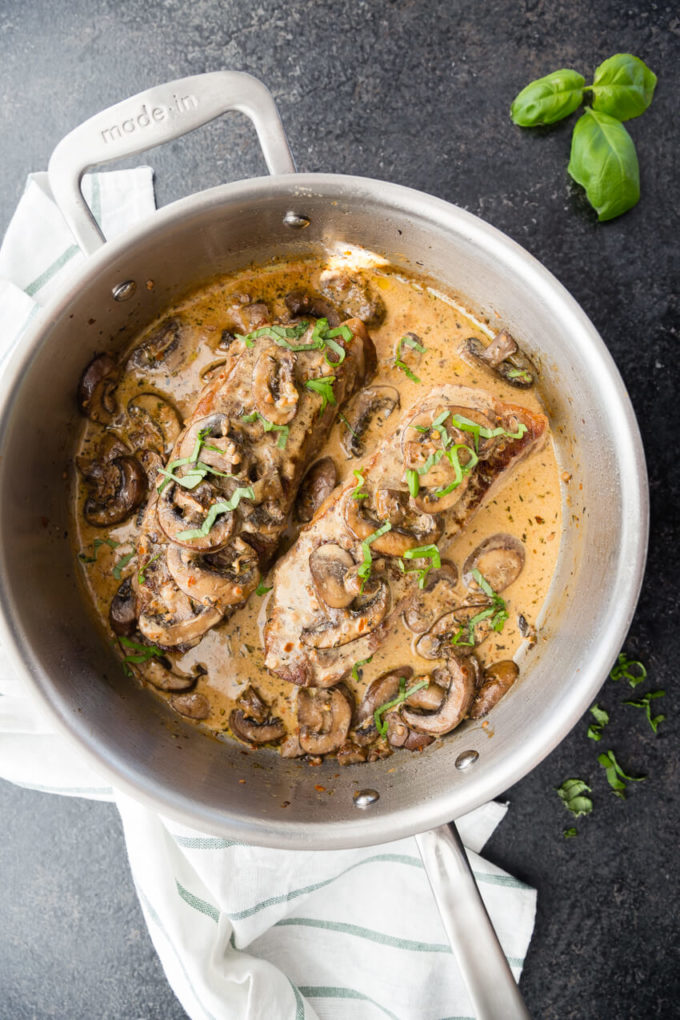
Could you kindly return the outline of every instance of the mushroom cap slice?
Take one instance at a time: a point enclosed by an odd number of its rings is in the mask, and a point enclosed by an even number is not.
[[[516,581],[523,569],[526,557],[524,545],[520,540],[507,533],[497,533],[487,538],[474,549],[466,559],[463,568],[463,582],[470,591],[479,594],[481,590],[471,572],[476,568],[494,591],[500,593]]]
[[[190,538],[179,537],[185,532],[200,529],[204,524],[213,506],[224,503],[223,494],[209,483],[204,481],[191,490],[186,489],[174,482],[167,485],[159,495],[157,515],[159,524],[169,540],[193,551],[202,552],[214,552],[224,547],[230,539],[236,525],[235,511],[224,511],[219,513],[212,526],[206,534]]]
[[[301,484],[295,504],[295,516],[298,521],[304,523],[311,521],[315,513],[336,486],[338,477],[337,470],[334,460],[329,456],[316,461],[308,470]]]
[[[371,518],[369,507],[365,506],[370,500],[362,502],[355,500],[349,491],[344,500],[344,517],[347,527],[360,541],[364,541],[377,531],[387,520],[391,525],[391,529],[372,542],[371,549],[373,553],[388,556],[401,556],[410,549],[436,542],[442,532],[442,523],[441,518],[415,511],[409,506],[409,496],[407,492],[391,488],[377,491],[374,496],[376,519]],[[382,517],[377,508],[378,504],[383,511]]]
[[[483,681],[477,693],[469,713],[470,719],[481,719],[494,707],[513,685],[519,675],[519,668],[513,660],[500,660],[485,669],[483,673]]]
[[[434,737],[443,735],[451,731],[466,717],[475,695],[477,670],[469,659],[456,656],[451,656],[444,667],[433,672],[432,676],[437,685],[445,690],[445,695],[438,709],[433,712],[419,712],[405,707],[401,709],[401,718],[409,727],[419,733],[424,733]]]
[[[237,537],[215,553],[200,553],[172,543],[168,545],[166,556],[167,567],[178,588],[193,600],[208,608],[216,608],[223,613],[228,608],[245,600],[256,587],[260,578],[257,553],[249,544]]]
[[[349,457],[358,457],[364,454],[364,437],[372,425],[379,425],[391,415],[394,410],[400,406],[400,396],[396,387],[387,386],[369,386],[362,389],[351,402],[344,415],[347,424],[340,443]]]
[[[83,372],[78,385],[78,404],[82,413],[92,420],[104,424],[110,423],[118,410],[114,392],[119,380],[119,370],[115,360],[108,354],[104,353],[94,357]]]
[[[277,743],[285,737],[287,732],[285,725],[280,718],[271,716],[270,708],[252,685],[248,685],[240,695],[237,702],[237,708],[231,712],[229,723],[233,733],[240,739],[249,744],[258,745],[268,743]]]
[[[147,474],[137,459],[130,456],[116,457],[102,465],[97,475],[97,490],[85,500],[83,512],[88,523],[98,527],[106,527],[123,522],[142,502],[147,492]],[[89,477],[95,478],[94,470]]]
[[[168,372],[178,368],[184,358],[181,342],[182,324],[176,316],[164,320],[154,328],[153,327],[133,349],[128,358],[128,366],[145,372],[152,371]]]
[[[413,670],[409,665],[387,672],[373,680],[366,690],[358,709],[356,717],[355,740],[362,745],[372,742],[377,737],[377,729],[375,725],[374,714],[377,709],[393,700],[399,695],[400,679],[409,681],[413,674]]]
[[[182,429],[181,417],[175,407],[164,397],[152,392],[139,393],[128,402],[127,413],[133,429],[128,429],[128,439],[137,447],[156,448],[165,455],[169,454]]]
[[[490,608],[491,603],[487,600],[464,603],[441,615],[429,629],[416,640],[414,649],[417,654],[426,659],[436,659],[455,654],[462,656],[469,655],[487,639],[491,632],[491,613],[475,624],[470,635],[470,621]]]
[[[122,582],[112,600],[109,609],[109,623],[112,630],[116,635],[121,636],[131,637],[137,629],[136,599],[132,587],[131,579],[127,577]]]
[[[300,745],[304,753],[314,755],[323,755],[337,750],[345,743],[352,719],[353,709],[353,700],[345,685],[339,685],[332,688],[300,688],[297,697],[297,716],[300,727],[299,738]]]
[[[210,714],[210,703],[208,699],[204,694],[197,692],[177,695],[171,698],[170,702],[173,708],[179,713],[186,717],[199,720],[207,718]]]
[[[319,282],[321,293],[342,310],[346,318],[356,317],[369,326],[379,325],[384,319],[386,310],[382,299],[373,293],[367,281],[360,276],[351,276],[342,270],[330,268],[320,273]]]
[[[378,627],[387,614],[391,602],[389,585],[383,578],[371,578],[367,584],[364,594],[356,597],[347,608],[331,610],[311,626],[302,631],[300,639],[303,644],[316,649],[327,649],[336,648],[368,635]]]
[[[309,555],[309,565],[310,571],[318,597],[326,605],[333,609],[347,608],[354,599],[357,592],[346,589],[345,582],[349,571],[355,564],[353,557],[347,550],[332,542],[327,542],[318,547]]]
[[[409,598],[403,612],[403,618],[406,625],[413,633],[420,634],[425,633],[452,605],[458,580],[458,571],[451,561],[443,560],[440,568],[429,569],[423,587],[415,590]]]
[[[252,394],[257,411],[269,421],[277,425],[285,425],[294,418],[298,408],[299,395],[295,382],[295,356],[289,351],[273,346],[263,350],[258,357],[253,370],[252,383]]]
[[[461,346],[460,353],[464,360],[477,367],[483,367],[514,387],[526,389],[535,383],[536,369],[507,330],[502,330],[494,338],[487,347],[476,337],[467,338]]]
[[[139,616],[138,625],[140,632],[151,642],[162,647],[174,647],[178,645],[194,645],[204,633],[221,620],[223,612],[215,607],[207,607],[195,602],[177,587],[171,579],[161,585],[158,596],[147,599]]]

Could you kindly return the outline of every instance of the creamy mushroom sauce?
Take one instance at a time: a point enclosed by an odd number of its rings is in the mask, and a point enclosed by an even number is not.
[[[265,302],[275,319],[288,317],[283,296],[297,288],[317,289],[321,269],[337,266],[365,281],[386,307],[384,322],[368,329],[378,354],[378,369],[370,385],[391,385],[400,391],[400,409],[372,423],[364,437],[364,453],[368,453],[397,427],[402,414],[430,387],[448,382],[482,389],[501,400],[543,411],[538,388],[518,389],[461,359],[458,352],[462,340],[474,336],[488,344],[494,333],[451,298],[416,277],[409,277],[364,253],[348,252],[320,261],[273,262],[210,283],[166,313],[181,318],[191,349],[178,371],[129,368],[116,390],[117,404],[124,408],[140,394],[156,393],[170,400],[183,419],[189,415],[204,385],[241,343],[234,344],[226,354],[219,346],[230,306],[241,301]],[[560,476],[551,437],[541,450],[520,463],[502,489],[476,513],[445,554],[458,567],[460,595],[466,594],[460,578],[466,558],[486,537],[505,531],[523,542],[527,560],[518,579],[503,592],[509,615],[501,633],[492,632],[476,652],[482,666],[513,658],[527,638],[540,640],[537,624],[559,553],[561,526]],[[282,719],[289,733],[296,732],[295,687],[265,670],[262,635],[270,595],[253,594],[231,617],[207,632],[196,646],[172,658],[186,672],[203,669],[193,690],[209,699],[209,715],[197,725],[219,738],[230,737],[228,721],[240,695],[250,683],[270,707],[270,715]],[[83,579],[99,620],[109,640],[116,640],[108,621],[110,603],[122,580],[143,568],[134,553],[141,512],[112,527],[93,527],[84,520],[83,507],[89,491],[78,471],[74,504],[77,541]],[[410,664],[416,677],[430,672],[445,661],[423,660],[412,651],[413,635],[397,621],[370,661],[344,678],[358,705],[367,686],[385,672]],[[341,442],[347,426],[338,417],[325,444],[313,458],[331,457],[337,468],[339,485],[351,478],[357,460],[347,456]],[[114,427],[86,420],[79,440],[78,463],[92,457],[105,432],[122,433]],[[425,349],[424,354],[402,345],[401,356],[418,382],[394,365],[398,342],[409,331],[417,335]],[[132,351],[157,328],[157,323],[131,344]],[[290,527],[283,544],[288,549],[297,531]],[[177,695],[158,691],[172,706]],[[136,664],[128,662],[126,671],[137,674]],[[263,585],[269,585],[274,564]]]

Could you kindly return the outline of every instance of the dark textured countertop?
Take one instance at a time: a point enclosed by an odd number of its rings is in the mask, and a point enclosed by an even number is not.
[[[276,97],[300,171],[343,171],[403,183],[459,204],[509,234],[544,263],[573,294],[599,329],[623,376],[640,422],[648,462],[652,509],[649,559],[644,590],[624,649],[649,668],[649,688],[667,691],[658,708],[668,716],[655,737],[639,710],[617,708],[627,691],[608,682],[599,702],[616,710],[608,742],[626,769],[649,777],[621,801],[610,794],[584,719],[552,754],[507,794],[512,809],[486,848],[487,857],[539,889],[537,922],[521,983],[532,1016],[545,1020],[680,1017],[680,940],[678,909],[680,663],[677,444],[679,223],[677,98],[680,88],[680,12],[674,4],[530,0],[443,0],[439,2],[332,0],[246,3],[242,0],[171,0],[29,1],[4,0],[0,7],[0,226],[4,230],[29,171],[43,169],[59,138],[94,112],[156,83],[218,68],[245,69],[262,78]],[[112,806],[57,798],[1,784],[0,1018],[173,1018],[185,1015],[166,983],[145,929],[129,876],[118,816]],[[660,76],[651,110],[628,125],[641,157],[642,199],[633,212],[600,226],[566,173],[572,122],[528,133],[510,124],[509,101],[528,80],[560,67],[575,67],[588,76],[604,58],[621,50],[641,56]],[[232,116],[150,154],[160,205],[195,190],[264,171],[259,151],[247,122]],[[591,781],[596,810],[577,824],[578,838],[562,838],[571,821],[553,789],[569,776]]]

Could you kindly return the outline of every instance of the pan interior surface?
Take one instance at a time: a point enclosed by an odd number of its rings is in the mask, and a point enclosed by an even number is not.
[[[647,493],[643,453],[632,409],[616,368],[591,323],[566,291],[527,253],[488,225],[451,205],[393,184],[335,175],[302,175],[254,180],[212,190],[174,204],[91,258],[68,292],[23,339],[2,380],[0,544],[4,644],[56,721],[114,784],[197,829],[258,845],[322,849],[375,844],[433,827],[496,796],[537,764],[564,736],[588,707],[622,645],[635,607],[643,573],[647,535]],[[83,366],[95,352],[125,348],[134,335],[185,294],[210,278],[274,259],[341,249],[348,244],[370,249],[408,272],[422,273],[495,328],[507,327],[541,368],[543,396],[550,416],[561,470],[570,476],[559,562],[545,609],[538,644],[523,654],[521,681],[491,713],[488,727],[469,722],[420,754],[399,752],[384,761],[342,768],[330,760],[318,767],[209,738],[169,711],[148,691],[131,684],[90,615],[69,538],[68,471],[78,414],[73,396]],[[134,297],[123,303],[113,299],[113,289],[129,279],[137,283]],[[283,221],[290,210],[310,220],[305,230],[293,229]],[[368,789],[380,796],[356,797]]]

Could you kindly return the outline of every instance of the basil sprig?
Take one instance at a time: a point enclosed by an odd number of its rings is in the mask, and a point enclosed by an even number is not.
[[[364,484],[365,486],[364,470],[362,467],[361,469],[354,469],[353,473],[357,479],[357,484],[351,493],[351,497],[355,500],[360,501],[369,498],[369,493],[362,491]]]
[[[137,664],[146,662],[153,658],[163,658],[166,653],[160,648],[154,645],[146,645],[132,640],[122,635],[118,640],[123,647],[130,650],[131,654],[126,655],[123,659],[123,663],[132,663]]]
[[[373,656],[372,655],[364,659],[356,662],[352,665],[351,675],[355,682],[359,683],[360,679],[359,671],[364,665],[369,664],[372,660]]]
[[[189,457],[176,459],[168,463],[166,468],[159,469],[159,474],[163,475],[165,480],[156,488],[160,495],[168,484],[174,483],[189,490],[195,489],[208,474],[223,477],[235,477],[228,473],[222,472],[203,462],[199,458],[203,449],[219,453],[223,455],[225,451],[219,447],[206,442],[211,427],[206,427],[198,432],[194,448]],[[176,474],[177,468],[189,466],[189,470],[180,476]]]
[[[362,563],[357,570],[357,574],[361,579],[362,583],[361,587],[362,591],[367,580],[370,576],[372,567],[372,555],[370,546],[376,540],[391,530],[392,524],[387,522],[361,542],[363,558]]]
[[[612,750],[609,750],[598,755],[597,761],[605,769],[607,780],[615,795],[625,800],[625,790],[628,782],[638,782],[646,780],[646,776],[634,777],[626,774],[618,762]]]
[[[588,200],[596,211],[600,221],[610,220],[624,213],[638,203],[640,195],[639,166],[634,142],[622,122],[639,116],[650,106],[658,78],[641,59],[631,54],[619,53],[607,59],[596,69],[592,85],[586,85],[583,76],[571,69],[561,69],[531,83],[519,93],[511,105],[510,114],[514,123],[526,127],[550,124],[570,115],[581,105],[586,94],[590,92],[591,106],[586,108],[574,126],[568,172],[573,179],[585,189]]]

